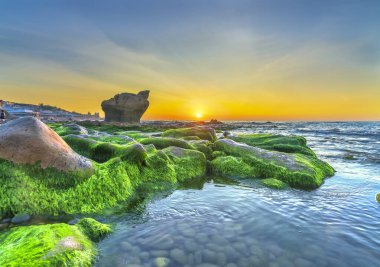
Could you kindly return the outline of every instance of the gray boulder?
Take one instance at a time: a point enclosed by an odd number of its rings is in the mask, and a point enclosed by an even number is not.
[[[93,166],[90,160],[74,152],[70,147],[59,135],[38,119],[33,117],[24,117],[8,122],[0,127],[0,158],[11,161],[15,163],[28,164],[34,164],[38,162],[42,168],[52,167],[64,171],[68,171],[93,172]]]
[[[123,93],[115,95],[112,99],[106,100],[102,102],[102,108],[105,113],[105,122],[113,122],[135,124],[139,124],[142,116],[149,106],[149,102],[148,99],[149,95],[149,91],[142,91],[137,94],[127,93]]]

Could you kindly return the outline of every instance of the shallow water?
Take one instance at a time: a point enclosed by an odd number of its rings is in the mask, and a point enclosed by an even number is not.
[[[287,123],[239,124],[243,127],[231,132],[297,134],[305,136],[310,147],[323,159],[329,162],[337,171],[335,176],[325,181],[320,189],[312,191],[290,190],[279,191],[266,188],[251,180],[235,182],[215,177],[210,180],[199,182],[190,189],[178,190],[167,197],[153,202],[140,214],[130,214],[107,218],[116,224],[115,232],[99,244],[100,256],[96,266],[165,266],[157,264],[166,262],[170,266],[277,266],[281,267],[292,266],[361,266],[365,267],[380,266],[380,207],[374,198],[380,190],[380,123]],[[351,155],[355,160],[344,159]]]

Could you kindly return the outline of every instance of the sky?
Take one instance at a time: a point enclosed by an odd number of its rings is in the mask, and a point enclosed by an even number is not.
[[[145,120],[168,119],[191,120],[199,113],[205,121],[213,118],[221,120],[380,120],[380,1],[376,0],[276,0],[115,0],[67,0],[63,1],[47,0],[0,0],[0,99],[18,102],[48,104],[79,112],[101,112],[100,102],[118,93],[129,92],[135,93],[146,89],[150,90],[150,107],[143,116]]]

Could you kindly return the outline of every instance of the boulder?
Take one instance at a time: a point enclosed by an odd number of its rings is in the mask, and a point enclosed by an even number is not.
[[[239,143],[229,139],[220,139],[214,143],[214,150],[223,152],[230,157],[218,157],[211,162],[212,173],[229,177],[239,177],[266,178],[275,178],[289,184],[291,187],[303,189],[314,189],[319,187],[323,183],[324,179],[333,175],[335,171],[329,164],[313,156],[296,153],[288,153],[273,151],[251,146],[243,143]],[[234,167],[231,166],[232,162]]]
[[[16,163],[29,164],[39,163],[42,168],[52,167],[64,171],[74,171],[93,172],[93,166],[90,160],[74,152],[70,147],[59,135],[38,119],[33,117],[24,117],[8,122],[0,127],[0,158]]]
[[[149,95],[149,91],[142,91],[137,94],[127,93],[123,93],[115,95],[112,99],[106,100],[102,102],[102,108],[105,113],[105,122],[112,122],[125,123],[136,124],[140,123],[140,119],[149,106],[149,102],[148,99]]]

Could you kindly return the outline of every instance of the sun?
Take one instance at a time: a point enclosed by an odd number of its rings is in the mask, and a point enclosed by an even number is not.
[[[203,114],[201,112],[197,112],[195,115],[195,117],[199,119],[203,117]]]

